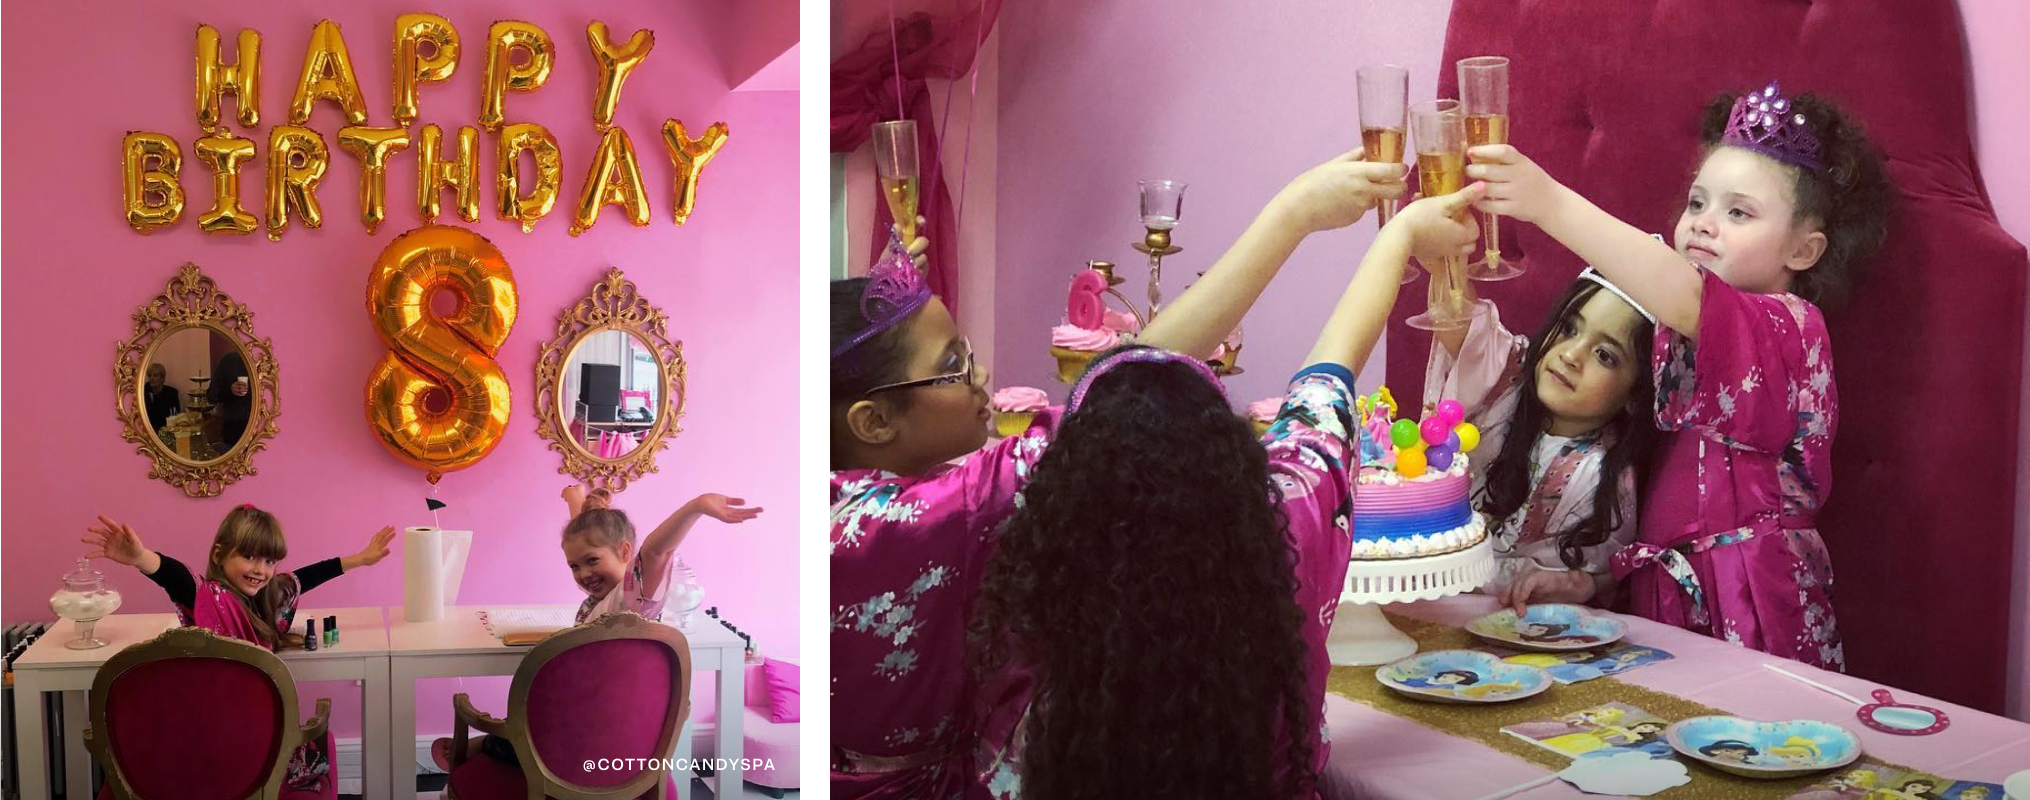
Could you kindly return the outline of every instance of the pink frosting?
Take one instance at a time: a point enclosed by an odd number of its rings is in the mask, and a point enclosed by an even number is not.
[[[1120,338],[1117,332],[1105,329],[1087,329],[1067,324],[1053,327],[1051,334],[1051,345],[1072,350],[1097,352],[1109,349],[1119,344]]]
[[[1227,346],[1223,343],[1216,346],[1214,350],[1207,360],[1212,361],[1223,361],[1227,353]]]
[[[1131,313],[1109,310],[1105,310],[1104,315],[1104,327],[1115,332],[1139,332],[1139,323]]]
[[[998,411],[1019,413],[1040,411],[1047,407],[1049,398],[1045,392],[1037,388],[1016,386],[1003,388],[997,391],[991,396],[991,406]]]
[[[1273,421],[1286,400],[1283,396],[1276,396],[1255,401],[1247,406],[1247,415],[1251,420],[1268,421]]]

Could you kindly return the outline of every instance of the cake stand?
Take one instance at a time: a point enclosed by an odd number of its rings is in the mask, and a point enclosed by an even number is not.
[[[1417,653],[1416,641],[1389,622],[1382,613],[1381,604],[1439,599],[1479,588],[1492,578],[1495,569],[1491,537],[1484,536],[1479,543],[1459,551],[1426,557],[1380,560],[1351,560],[1336,615],[1326,643],[1333,666],[1373,666],[1391,663]]]

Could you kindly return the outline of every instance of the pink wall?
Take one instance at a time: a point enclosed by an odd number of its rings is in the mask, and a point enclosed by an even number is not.
[[[384,452],[362,420],[363,380],[383,351],[363,311],[365,268],[392,237],[415,225],[413,149],[395,157],[389,178],[389,220],[371,237],[357,219],[357,161],[337,151],[319,195],[326,217],[320,231],[293,226],[281,242],[201,235],[193,220],[210,202],[209,178],[188,148],[199,134],[191,109],[193,30],[202,21],[229,39],[248,26],[264,34],[261,151],[242,190],[258,214],[268,128],[284,116],[313,24],[326,12],[342,25],[373,124],[390,125],[390,32],[395,17],[419,6],[382,0],[309,7],[205,0],[175,4],[91,1],[6,7],[6,148],[4,354],[12,386],[43,390],[5,403],[4,621],[51,619],[45,598],[82,548],[76,541],[96,512],[133,522],[151,547],[189,561],[200,559],[219,518],[233,505],[251,501],[278,514],[292,537],[291,565],[356,551],[378,526],[428,524],[423,475]],[[665,310],[690,364],[686,429],[660,457],[661,471],[634,484],[616,503],[646,529],[698,491],[727,491],[768,509],[767,516],[734,530],[707,521],[684,548],[714,604],[774,655],[797,653],[794,471],[782,454],[795,452],[795,235],[796,194],[797,94],[728,92],[711,4],[508,4],[446,0],[430,6],[455,24],[465,47],[455,78],[423,90],[423,122],[476,126],[487,25],[510,15],[541,25],[558,45],[548,85],[507,99],[510,118],[546,124],[560,142],[565,176],[557,208],[531,236],[485,214],[475,228],[502,249],[516,274],[522,315],[499,357],[514,386],[514,410],[506,438],[484,462],[443,478],[444,525],[478,532],[461,603],[576,603],[580,598],[558,551],[560,460],[533,431],[534,361],[562,311],[616,264]],[[146,476],[147,461],[119,438],[109,374],[114,345],[131,334],[130,315],[188,260],[199,264],[251,310],[281,364],[280,432],[253,461],[259,472],[214,499],[194,500]],[[635,230],[609,208],[593,231],[574,239],[565,230],[597,141],[588,116],[594,73],[583,29],[601,18],[620,36],[649,27],[658,38],[654,52],[629,80],[616,121],[632,136],[650,192],[652,226]],[[144,238],[125,227],[120,205],[117,145],[130,128],[166,132],[184,146],[187,207],[180,225]],[[658,132],[666,116],[699,128],[717,119],[730,123],[731,140],[706,171],[697,210],[683,229],[670,223],[672,170]],[[401,605],[400,549],[387,562],[320,588],[307,599],[314,606]],[[504,681],[447,681],[418,698],[427,730],[448,730],[448,693],[482,686],[481,703],[504,711]],[[138,573],[102,562],[134,612],[169,611],[167,599]],[[309,123],[333,146],[340,115],[323,103]],[[356,708],[341,708],[340,735],[354,735]],[[482,135],[484,174],[493,175],[492,136]],[[481,205],[497,198],[487,177]]]
[[[1358,145],[1353,71],[1363,64],[1390,61],[1410,68],[1413,97],[1432,97],[1447,6],[1442,4],[1310,2],[1280,14],[1202,2],[1188,14],[1158,2],[1079,3],[1072,0],[1006,4],[1001,17],[997,290],[995,382],[1058,389],[1047,348],[1049,327],[1061,321],[1068,278],[1089,259],[1113,260],[1128,283],[1120,288],[1141,302],[1147,259],[1128,247],[1143,236],[1137,221],[1137,179],[1161,177],[1189,182],[1176,242],[1186,251],[1165,261],[1164,294],[1172,299],[1229,246],[1275,192],[1300,172]],[[1298,251],[1249,316],[1241,365],[1248,371],[1228,383],[1238,403],[1281,392],[1374,235],[1373,217],[1351,228],[1315,236]],[[1366,381],[1380,380],[1379,347]]]
[[[1067,279],[1089,258],[1115,260],[1139,300],[1147,262],[1126,246],[1141,235],[1135,224],[1135,180],[1150,176],[1190,182],[1177,240],[1187,251],[1166,261],[1165,295],[1173,297],[1228,246],[1272,194],[1300,171],[1356,143],[1353,71],[1362,64],[1392,62],[1410,67],[1413,99],[1432,97],[1449,3],[1312,3],[1278,14],[1204,2],[1183,14],[1172,4],[1130,0],[1105,4],[1042,0],[1003,7],[998,150],[995,383],[1059,389],[1046,348],[1049,327],[1060,321]],[[2017,40],[2030,26],[2030,8],[2012,0],[1962,0],[1972,66],[1978,157],[2001,225],[2020,240],[2030,241],[2030,152],[2011,146],[2030,122],[2030,93],[2019,78],[2030,73],[2030,55]],[[1308,347],[1337,293],[1316,288],[1342,285],[1373,237],[1373,221],[1319,236],[1299,250],[1250,315],[1242,364],[1250,372],[1229,381],[1237,403],[1272,394]],[[2006,596],[2018,615],[2012,655],[2012,714],[2030,720],[2030,428],[2026,426],[2018,496],[2017,577]],[[1361,382],[1380,381],[1380,348]],[[2030,389],[2020,399],[2030,420]]]
[[[2030,187],[2023,180],[2030,172],[2030,155],[2019,146],[2021,131],[2030,126],[2030,91],[2020,79],[2030,72],[2030,52],[2021,47],[2021,35],[2030,29],[2030,6],[2011,0],[1961,0],[1973,77],[1975,143],[1980,167],[2000,224],[2019,241],[2030,242]],[[2030,423],[2020,431],[2017,505],[2018,519],[2015,553],[2016,575],[2009,598],[2017,620],[2011,648],[2011,673],[2016,676],[2009,693],[2010,714],[2030,722]],[[2025,383],[2023,419],[2030,420],[2030,383]],[[2030,339],[2030,324],[2026,324],[2025,336]]]

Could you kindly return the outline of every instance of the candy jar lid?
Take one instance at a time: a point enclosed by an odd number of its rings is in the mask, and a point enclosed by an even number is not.
[[[96,592],[104,589],[104,574],[92,568],[89,563],[89,559],[79,558],[77,562],[77,569],[63,577],[65,588],[73,591],[84,592]]]

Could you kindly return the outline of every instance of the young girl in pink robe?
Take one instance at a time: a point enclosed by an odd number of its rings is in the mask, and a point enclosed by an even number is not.
[[[1027,430],[974,453],[986,439],[991,411],[968,341],[900,254],[878,264],[869,277],[832,284],[831,495],[832,793],[839,798],[939,798],[987,796],[981,769],[997,756],[981,735],[976,681],[969,667],[966,634],[986,563],[998,546],[1001,528],[1058,427],[1060,408],[1039,411]],[[1312,232],[1349,225],[1381,197],[1400,196],[1402,166],[1366,164],[1356,151],[1293,180],[1213,269],[1140,335],[1140,343],[1196,355],[1209,354],[1241,316],[1301,239]]]
[[[1883,238],[1890,191],[1880,156],[1845,112],[1810,93],[1786,99],[1773,82],[1758,92],[1718,98],[1704,113],[1703,158],[1675,230],[1675,248],[1665,246],[1578,197],[1508,145],[1474,147],[1468,175],[1490,183],[1483,209],[1533,223],[1602,271],[1660,321],[1653,355],[1657,425],[1663,430],[1643,500],[1639,541],[1615,557],[1615,572],[1629,580],[1633,612],[1830,670],[1845,666],[1831,598],[1831,561],[1814,519],[1830,492],[1830,454],[1838,408],[1829,338],[1817,303],[1837,295]]]
[[[360,553],[314,563],[287,574],[273,569],[289,550],[276,517],[249,504],[236,507],[220,522],[203,577],[194,576],[180,561],[145,548],[133,528],[101,515],[82,541],[94,547],[87,557],[109,559],[138,569],[169,594],[182,624],[206,629],[216,634],[258,644],[275,651],[299,645],[303,637],[289,634],[301,594],[351,570],[375,564],[388,555],[395,529],[384,526]],[[335,776],[331,774],[332,737],[328,731],[323,739],[305,744],[292,753],[283,782],[286,789],[336,797]]]
[[[1055,440],[1039,462],[988,566],[972,633],[980,649],[990,743],[1002,746],[1002,760],[989,765],[988,786],[997,798],[1174,797],[1310,798],[1329,753],[1322,712],[1330,659],[1325,645],[1348,571],[1354,475],[1360,466],[1352,373],[1378,341],[1410,253],[1456,252],[1474,246],[1475,230],[1462,219],[1472,191],[1409,204],[1384,228],[1322,330],[1268,432],[1259,438],[1230,405],[1217,378],[1197,359],[1148,348],[1122,348],[1100,357],[1075,387]],[[1164,314],[1188,314],[1189,293]]]
[[[1492,301],[1478,303],[1468,327],[1437,332],[1427,367],[1426,402],[1455,401],[1480,432],[1480,445],[1470,454],[1471,496],[1493,539],[1499,570],[1483,591],[1520,611],[1529,603],[1582,603],[1606,600],[1614,585],[1609,559],[1636,538],[1637,473],[1656,435],[1650,412],[1652,397],[1646,373],[1654,323],[1612,283],[1589,269],[1554,305],[1551,317],[1533,339],[1506,330]]]

